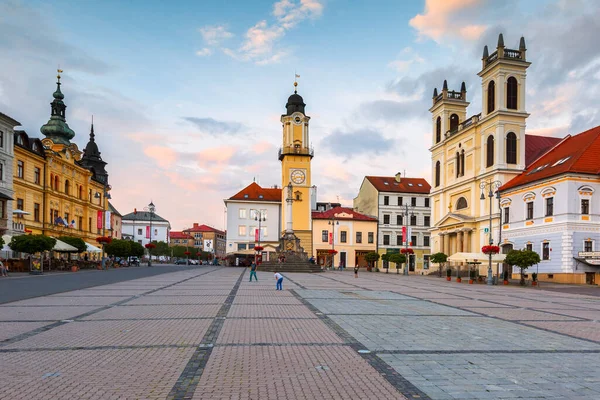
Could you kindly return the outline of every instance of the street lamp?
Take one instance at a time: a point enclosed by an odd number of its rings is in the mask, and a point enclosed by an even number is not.
[[[259,210],[256,210],[255,215],[255,221],[258,221],[258,247],[261,248],[261,240],[262,230],[261,226],[262,222],[266,221],[266,209],[264,212]],[[255,251],[255,264],[257,263],[258,257],[258,253],[257,255]],[[262,261],[262,257],[261,255],[261,259]]]
[[[406,267],[404,270],[403,275],[409,275],[409,271],[410,255],[407,250],[409,241],[408,222],[409,216],[412,218],[414,215],[414,206],[410,206],[410,208],[408,204],[405,204],[405,209],[402,214],[405,216],[404,223],[406,235],[405,241],[406,257]]]
[[[144,210],[150,213],[150,224],[149,228],[150,232],[149,239],[149,244],[153,243],[152,242],[152,219],[155,212],[155,206],[151,200],[151,203],[146,207],[144,207]],[[152,249],[148,248],[149,256],[148,266],[150,267],[152,266],[151,259],[151,250]]]
[[[110,194],[106,192],[111,189],[111,185],[106,185],[106,183],[103,183],[103,192],[102,196],[99,192],[94,193],[94,197],[102,201],[102,235],[104,238],[106,231],[106,200],[111,198]],[[105,244],[102,245],[101,263],[102,269],[107,269],[105,261]]]
[[[332,226],[332,238],[331,242],[332,246],[331,255],[331,268],[334,269],[335,247],[334,249],[335,241],[335,225],[339,225],[339,221],[336,221],[335,216],[334,214],[333,214],[330,221],[328,221],[328,224]]]
[[[480,200],[485,200],[484,190],[489,187],[487,195],[489,199],[489,246],[493,245],[492,226],[492,201],[494,197],[500,200],[500,194],[498,188],[503,184],[498,180],[494,180],[496,181],[480,182],[481,193]],[[489,285],[493,285],[492,257],[493,255],[490,251],[489,256],[488,272],[487,283]]]

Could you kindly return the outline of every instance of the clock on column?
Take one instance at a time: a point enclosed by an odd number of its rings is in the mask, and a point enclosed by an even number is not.
[[[291,173],[290,178],[292,182],[296,184],[300,184],[304,183],[306,179],[306,175],[304,171],[305,170],[297,169],[293,169],[295,170],[291,170]]]

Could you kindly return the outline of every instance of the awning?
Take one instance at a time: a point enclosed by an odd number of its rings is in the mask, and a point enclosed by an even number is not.
[[[8,195],[4,193],[0,192],[0,199],[10,200],[14,200],[13,198]]]
[[[92,253],[98,253],[102,251],[101,249],[88,243],[86,243],[86,251]]]
[[[70,245],[57,239],[56,238],[56,243],[52,250],[58,252],[66,252],[70,253],[71,252],[75,253],[79,252],[79,250],[73,246]]]
[[[19,209],[14,209],[13,212],[13,214],[22,215],[30,215],[30,213]]]
[[[482,253],[474,253],[458,252],[448,257],[448,261],[455,262],[480,262],[485,263],[483,262],[489,261],[489,255]],[[504,261],[506,254],[493,254],[492,257],[492,262],[496,263],[500,263]]]

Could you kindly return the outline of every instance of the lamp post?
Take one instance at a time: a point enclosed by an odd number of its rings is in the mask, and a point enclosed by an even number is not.
[[[111,198],[109,193],[106,192],[111,189],[110,185],[107,185],[104,181],[103,186],[103,193],[102,195],[98,192],[95,193],[94,197],[99,199],[102,203],[102,236],[105,237],[106,233],[106,200]],[[107,269],[105,259],[105,244],[102,245],[101,263],[102,269]]]
[[[493,245],[492,226],[492,215],[493,197],[500,199],[500,194],[497,189],[503,184],[498,180],[485,182],[483,180],[480,184],[481,193],[480,200],[485,200],[485,196],[484,192],[488,187],[489,209],[489,246]],[[488,272],[487,283],[489,285],[493,285],[492,257],[493,255],[490,251],[489,256]],[[496,193],[494,196],[494,192]]]
[[[263,211],[257,210],[255,214],[255,221],[258,221],[258,238],[257,240],[259,249],[261,246],[261,242],[262,228],[261,226],[262,222],[266,221],[266,212],[261,212]],[[255,251],[255,264],[257,264],[258,258],[258,253],[257,255]],[[262,251],[261,253],[261,262],[262,260]]]
[[[335,216],[335,214],[333,214],[329,222],[328,220],[328,224],[332,226],[332,234],[331,243],[332,247],[331,254],[331,268],[334,269],[335,250],[334,245],[335,247],[335,225],[339,225],[339,221],[336,221]]]
[[[406,257],[406,267],[404,271],[403,275],[409,275],[409,270],[408,272],[410,260],[410,254],[408,254],[409,233],[408,231],[409,215],[410,217],[414,216],[414,206],[410,206],[410,208],[408,204],[405,204],[405,209],[402,214],[405,216],[404,223],[406,235],[405,241]]]
[[[144,210],[150,213],[150,223],[149,228],[150,232],[149,239],[149,244],[153,243],[152,242],[152,220],[155,210],[155,206],[151,200],[151,203],[146,207],[144,207]],[[151,253],[151,248],[148,248],[149,256],[148,266],[150,267],[152,266]]]

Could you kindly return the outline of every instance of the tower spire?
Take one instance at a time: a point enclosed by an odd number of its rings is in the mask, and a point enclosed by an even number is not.
[[[56,90],[53,94],[54,99],[51,103],[51,116],[49,121],[39,129],[48,138],[52,140],[55,144],[70,145],[70,140],[75,136],[75,132],[70,129],[66,121],[66,106],[63,101],[64,95],[61,91],[61,82],[60,82],[62,70],[57,67],[57,86]]]

